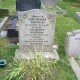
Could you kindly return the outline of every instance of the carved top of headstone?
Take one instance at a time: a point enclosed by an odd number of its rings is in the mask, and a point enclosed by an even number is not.
[[[39,1],[41,0],[17,0],[16,3],[16,10],[22,11],[26,11],[32,9],[40,9],[41,2]]]
[[[42,47],[43,49],[43,51],[52,51],[53,49],[54,37],[55,25],[56,17],[56,13],[49,12],[44,10],[36,9],[32,9],[32,10],[21,12],[19,12],[19,17],[18,15],[19,19],[19,37],[20,45],[20,49],[24,51],[30,51],[28,50],[33,51],[35,51],[35,49],[38,51],[42,51]]]

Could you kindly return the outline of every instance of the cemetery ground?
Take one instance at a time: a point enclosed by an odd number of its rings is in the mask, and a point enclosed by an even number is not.
[[[66,33],[77,29],[80,29],[80,25],[75,17],[75,12],[80,11],[80,7],[73,6],[68,3],[70,2],[59,2],[58,5],[60,7],[63,9],[67,10],[68,11],[66,15],[65,16],[61,14],[58,14],[57,16],[56,23],[55,38],[55,42],[59,45],[58,50],[57,50],[59,54],[60,60],[58,60],[56,64],[55,64],[58,71],[58,80],[77,80],[75,73],[74,73],[68,60],[70,57],[67,57],[65,53],[64,48],[65,43]],[[6,77],[10,71],[7,70],[11,70],[13,71],[16,66],[13,62],[13,61],[15,50],[19,48],[18,46],[7,46],[8,40],[8,38],[0,38],[0,59],[5,59],[7,61],[7,65],[3,68],[0,68],[0,80],[5,80]],[[10,10],[14,7],[9,6],[10,5],[6,6],[3,5],[4,3],[2,4],[0,3],[1,4],[0,7],[2,6],[2,7],[4,6],[5,9],[6,7],[10,9]],[[2,2],[6,1],[8,0],[5,0]],[[14,4],[12,5],[14,6]],[[53,11],[53,8],[52,9]]]

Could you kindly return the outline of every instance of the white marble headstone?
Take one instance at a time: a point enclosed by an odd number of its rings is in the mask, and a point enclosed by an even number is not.
[[[75,30],[72,32],[67,32],[66,42],[65,47],[65,52],[70,56],[77,57],[75,58],[80,58],[80,30]]]
[[[39,52],[42,52],[43,56],[44,57],[46,58],[59,59],[59,57],[56,50],[54,48],[53,50],[54,39],[55,27],[56,17],[56,13],[46,11],[46,10],[37,9],[33,9],[28,11],[19,12],[18,16],[19,26],[19,48],[20,49],[16,50],[15,55],[15,57],[19,57],[21,59],[25,59],[23,58],[29,57],[30,59],[34,59],[34,56],[36,52],[34,51],[36,50],[39,56],[41,53]],[[32,52],[31,54],[29,53]]]
[[[55,25],[56,19],[56,15],[57,14],[46,11],[37,9],[38,10],[34,9],[36,10],[31,10],[23,12],[19,12],[19,18],[18,16],[19,20],[19,37],[20,49],[24,51],[30,51],[28,50],[33,51],[35,51],[35,49],[38,51],[42,51],[42,47],[43,47],[43,51],[49,51],[49,52],[53,50],[54,38]]]

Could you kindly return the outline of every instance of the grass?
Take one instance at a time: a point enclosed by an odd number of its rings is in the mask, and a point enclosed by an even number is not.
[[[67,15],[66,16],[75,20],[76,20],[75,13],[76,12],[80,12],[80,7],[73,6],[68,2],[59,2],[57,5],[61,8],[67,10]]]
[[[60,60],[57,62],[56,67],[58,71],[58,74],[59,80],[77,80],[77,79],[72,69],[68,60],[68,56],[67,58],[64,50],[65,43],[66,33],[73,30],[80,29],[80,25],[77,21],[75,16],[75,12],[78,11],[80,11],[80,8],[78,7],[72,6],[68,3],[70,2],[59,2],[58,5],[59,6],[63,9],[64,9],[68,11],[66,16],[61,15],[63,14],[58,14],[56,20],[56,24],[55,37],[55,41],[59,46],[58,52],[60,57]],[[0,59],[5,59],[7,62],[7,64],[5,68],[0,68],[0,80],[5,80],[7,74],[9,74],[4,70],[13,70],[15,67],[13,61],[13,59],[15,51],[18,47],[19,46],[15,46],[11,47],[7,46],[6,45],[8,41],[8,39],[6,38],[0,38]],[[4,2],[6,2],[9,0],[4,0],[3,3],[0,3],[0,8],[1,6],[4,7],[3,4],[8,4]],[[11,10],[13,8],[12,5],[7,6],[7,5],[5,6],[9,7],[7,8]],[[53,10],[52,8],[51,12]]]
[[[56,60],[47,59],[43,59],[41,54],[40,56],[36,55],[36,59],[30,60],[22,60],[24,61],[19,60],[17,64],[18,66],[19,64],[18,68],[15,68],[14,71],[13,71],[8,75],[7,80],[13,80],[13,79],[17,80],[17,78],[20,80],[58,80],[58,72],[55,65],[56,61]],[[41,53],[42,55],[42,52]],[[19,79],[20,78],[22,79]]]
[[[58,9],[54,6],[50,8],[46,6],[45,8],[49,10],[50,11],[59,12],[59,9]]]
[[[9,10],[9,15],[13,15],[14,14],[16,10],[15,7],[16,7],[15,2],[17,0],[4,0],[0,2],[0,8],[5,8]]]
[[[76,59],[78,65],[80,66],[80,59]]]

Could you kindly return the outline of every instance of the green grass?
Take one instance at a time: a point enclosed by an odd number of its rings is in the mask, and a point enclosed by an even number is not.
[[[80,3],[80,0],[64,0],[62,1],[71,2],[75,2]]]
[[[5,8],[9,10],[9,14],[12,15],[14,14],[16,10],[15,7],[16,7],[15,2],[17,0],[4,0],[0,2],[0,8]]]
[[[76,60],[78,65],[80,66],[80,59],[74,59]]]
[[[47,9],[50,11],[58,12],[60,10],[58,9],[54,6],[50,8],[46,6],[46,10]]]
[[[56,24],[55,37],[55,41],[59,46],[58,52],[60,57],[60,59],[57,63],[56,66],[58,70],[59,76],[59,80],[77,80],[77,79],[72,69],[68,60],[68,56],[67,58],[64,50],[65,43],[66,33],[71,31],[73,30],[80,29],[80,25],[77,21],[75,16],[75,12],[78,11],[80,11],[80,8],[78,7],[72,6],[67,2],[59,2],[58,5],[59,6],[63,9],[67,10],[68,11],[66,16],[61,15],[63,14],[58,14],[56,20]],[[6,45],[8,41],[7,42],[7,38],[0,38],[0,59],[5,59],[7,62],[7,64],[5,68],[0,68],[0,80],[5,80],[5,78],[8,73],[9,72],[4,71],[7,70],[13,70],[15,67],[13,63],[13,59],[15,51],[18,47],[18,46],[11,47],[7,46]],[[9,0],[4,0],[3,3],[0,3],[1,4],[0,7],[2,6],[3,8],[3,4],[8,4],[4,2],[6,2]],[[14,7],[7,6],[7,8],[11,9]],[[53,11],[53,9],[50,10]]]
[[[58,2],[57,5],[61,8],[67,10],[67,15],[66,16],[71,18],[75,20],[76,20],[75,13],[76,12],[80,12],[80,7],[76,7],[69,4],[71,3],[68,2]]]

